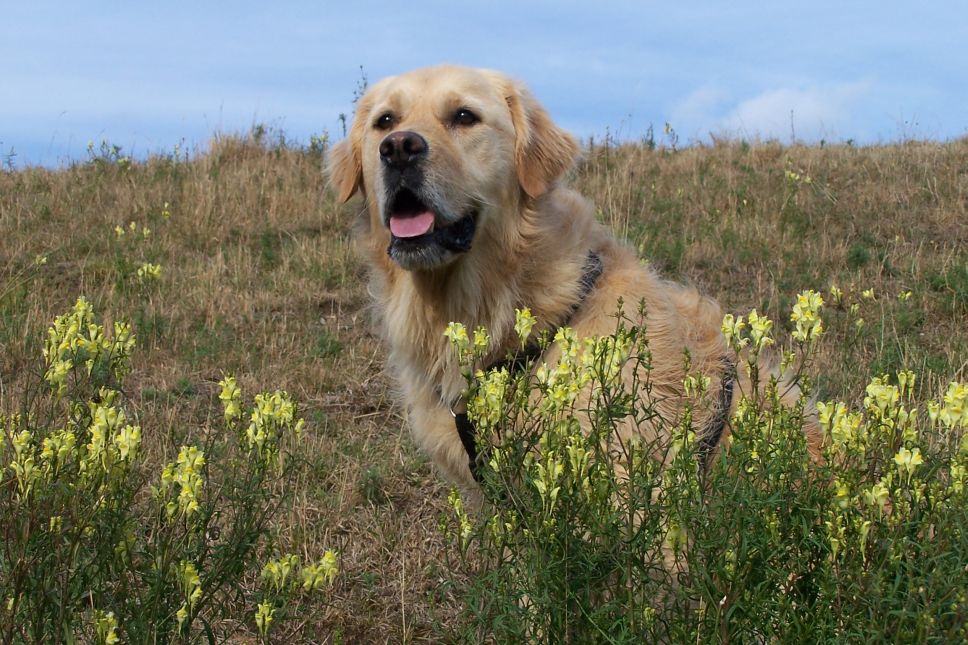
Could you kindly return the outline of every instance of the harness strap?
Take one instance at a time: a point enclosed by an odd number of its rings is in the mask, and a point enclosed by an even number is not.
[[[466,412],[456,413],[452,412],[454,419],[457,432],[468,458],[470,471],[475,481],[481,483],[478,467],[478,455],[476,439],[476,429],[473,423],[469,418]]]
[[[734,385],[736,377],[736,364],[727,356],[722,356],[721,361],[723,369],[720,380],[721,384],[718,409],[706,428],[698,445],[696,454],[699,459],[704,470],[708,468],[712,460],[713,455],[721,440],[729,417],[729,412],[732,402]]]

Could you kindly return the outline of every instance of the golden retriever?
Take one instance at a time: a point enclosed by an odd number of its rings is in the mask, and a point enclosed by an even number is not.
[[[557,126],[526,88],[498,72],[447,65],[421,69],[377,82],[360,98],[349,137],[332,147],[327,163],[328,175],[342,203],[359,191],[365,199],[360,238],[371,267],[371,291],[380,312],[380,324],[389,348],[388,364],[402,393],[415,440],[449,479],[467,489],[474,489],[473,448],[460,436],[452,409],[465,387],[454,351],[442,333],[449,321],[460,321],[470,330],[484,325],[491,335],[488,361],[498,362],[520,343],[513,328],[516,308],[528,307],[546,329],[568,323],[579,337],[613,333],[619,298],[632,305],[645,301],[647,333],[652,354],[651,393],[664,419],[676,419],[688,399],[683,390],[685,349],[691,354],[692,369],[710,377],[709,392],[722,392],[718,405],[697,406],[692,415],[700,439],[714,449],[724,435],[735,389],[748,387],[744,370],[733,370],[721,330],[723,315],[718,305],[692,288],[664,280],[595,219],[593,205],[560,182],[580,152],[575,139]],[[816,452],[820,437],[812,430],[808,441]]]

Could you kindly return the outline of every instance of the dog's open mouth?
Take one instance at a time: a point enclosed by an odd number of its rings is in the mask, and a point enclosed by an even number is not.
[[[431,268],[444,262],[449,256],[469,251],[476,231],[477,209],[471,209],[457,220],[449,222],[414,192],[407,188],[401,188],[393,197],[387,209],[386,224],[391,234],[391,242],[388,248],[388,254],[406,269]]]
[[[432,233],[434,229],[436,217],[433,211],[426,205],[411,191],[407,189],[401,189],[390,204],[388,225],[393,236],[403,239],[414,239]]]

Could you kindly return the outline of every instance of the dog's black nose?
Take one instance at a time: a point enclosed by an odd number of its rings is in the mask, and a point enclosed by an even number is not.
[[[420,135],[411,131],[400,131],[392,133],[383,139],[379,147],[380,156],[383,162],[400,169],[407,167],[427,155],[428,147],[426,140]]]

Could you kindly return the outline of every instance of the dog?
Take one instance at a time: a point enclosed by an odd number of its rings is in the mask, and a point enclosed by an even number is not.
[[[663,279],[595,219],[593,205],[562,182],[581,152],[575,138],[557,126],[525,86],[496,71],[446,65],[420,69],[376,82],[359,100],[349,136],[332,147],[327,158],[327,174],[341,204],[360,192],[364,201],[357,237],[370,266],[370,290],[379,311],[378,322],[389,349],[388,366],[400,389],[415,441],[449,480],[470,491],[476,486],[474,437],[465,416],[453,411],[466,385],[455,352],[442,333],[449,322],[458,320],[471,330],[484,325],[492,338],[483,363],[495,365],[520,345],[514,329],[515,309],[528,307],[546,331],[567,324],[580,337],[612,334],[619,303],[645,303],[647,336],[652,357],[651,396],[662,418],[677,419],[690,398],[684,391],[684,351],[691,357],[691,370],[708,376],[712,405],[695,406],[692,414],[700,449],[711,453],[729,436],[728,419],[737,402],[736,390],[749,392],[748,376],[731,362],[721,327],[724,315],[716,302],[692,288]],[[819,448],[819,429],[809,424],[808,443],[815,454]],[[800,393],[790,384],[783,395],[792,404]],[[644,432],[629,426],[624,433]],[[540,359],[550,360],[553,347]]]

